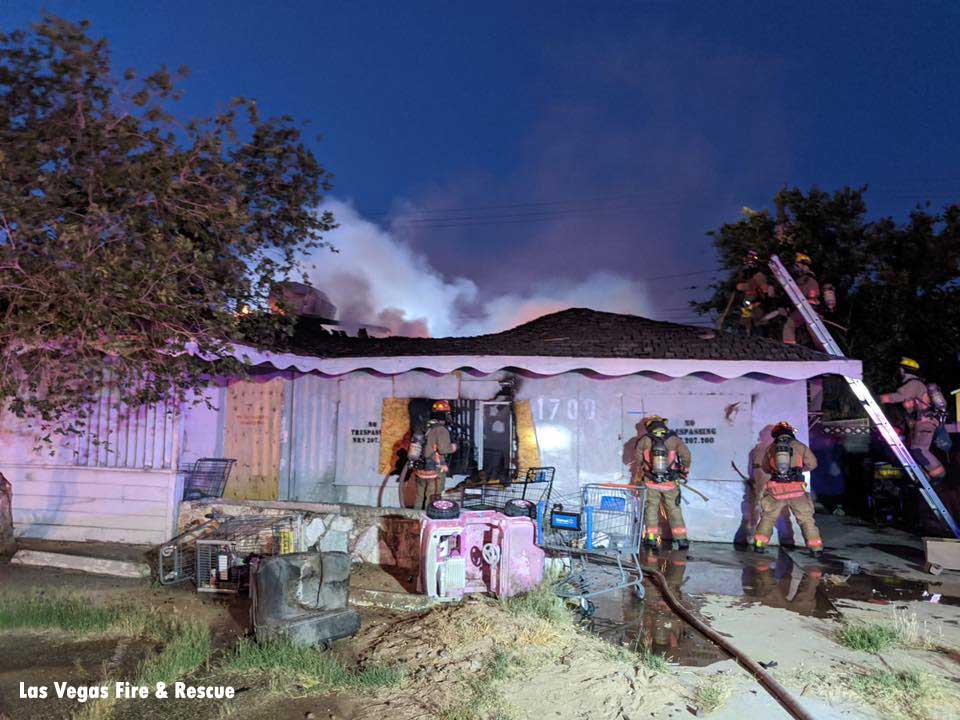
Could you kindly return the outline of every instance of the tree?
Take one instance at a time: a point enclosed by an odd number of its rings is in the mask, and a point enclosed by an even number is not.
[[[180,124],[169,109],[180,97],[176,84],[187,72],[161,69],[139,80],[133,70],[115,78],[106,41],[88,36],[88,26],[46,15],[31,31],[0,34],[0,402],[21,418],[35,418],[42,435],[82,432],[87,408],[98,398],[105,376],[111,381],[117,403],[133,407],[161,400],[182,402],[212,374],[242,371],[229,352],[229,341],[289,330],[289,321],[278,315],[257,312],[241,321],[241,312],[264,307],[273,282],[289,275],[301,250],[326,245],[321,235],[335,226],[331,214],[316,211],[331,177],[309,150],[290,117],[262,120],[253,100],[238,99],[215,115]]]
[[[948,387],[956,387],[960,380],[956,351],[960,340],[960,204],[949,205],[940,214],[918,206],[905,224],[898,225],[891,217],[867,222],[867,208],[863,198],[866,187],[844,188],[831,194],[813,187],[807,194],[798,189],[783,189],[775,195],[773,212],[744,210],[744,218],[709,233],[728,277],[712,285],[712,297],[694,306],[699,313],[722,312],[740,275],[743,259],[751,247],[765,258],[778,253],[786,263],[797,250],[812,256],[819,281],[835,285],[839,303],[833,320],[848,330],[830,329],[849,355],[863,360],[866,380],[874,386],[888,386],[895,378],[895,368],[902,354],[919,359],[927,375]],[[727,317],[725,326],[734,331],[738,325],[735,318]],[[784,308],[790,303],[781,291],[777,300]]]

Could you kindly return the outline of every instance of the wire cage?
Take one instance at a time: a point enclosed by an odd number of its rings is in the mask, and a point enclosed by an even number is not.
[[[196,563],[195,579],[198,592],[214,592],[237,593],[248,578],[248,566],[251,558],[291,553],[297,551],[299,524],[296,516],[271,517],[265,516],[247,516],[227,519],[205,538],[197,540],[195,553]]]
[[[237,460],[229,458],[199,458],[191,468],[185,471],[183,500],[194,500],[211,497],[216,498],[222,497],[230,472]]]
[[[551,503],[538,503],[537,520],[537,540],[541,547],[565,559],[566,571],[553,587],[559,596],[587,603],[591,597],[633,586],[638,596],[643,596],[643,576],[639,555],[642,532],[642,488],[619,485],[591,484],[583,487],[578,496],[565,498],[555,497]]]
[[[464,485],[461,492],[461,508],[468,510],[492,510],[503,511],[508,501],[516,499],[525,499],[535,504],[549,502],[555,473],[555,467],[530,467],[518,480],[507,485],[502,484]]]

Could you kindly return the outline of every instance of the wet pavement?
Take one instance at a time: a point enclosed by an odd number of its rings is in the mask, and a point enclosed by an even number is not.
[[[707,595],[729,596],[740,606],[761,605],[807,616],[840,620],[839,601],[850,600],[884,604],[912,601],[938,602],[944,605],[960,605],[960,596],[943,593],[936,577],[928,582],[904,579],[884,572],[865,572],[837,555],[827,553],[817,561],[799,564],[790,557],[807,551],[773,548],[763,555],[729,545],[696,543],[687,551],[666,551],[641,557],[645,567],[658,569],[664,576],[674,595],[687,607],[696,612]],[[617,591],[595,598],[591,628],[606,640],[638,650],[644,648],[682,666],[704,666],[726,659],[725,654],[693,630],[671,611],[652,582],[645,579],[646,598],[641,599],[630,589]]]

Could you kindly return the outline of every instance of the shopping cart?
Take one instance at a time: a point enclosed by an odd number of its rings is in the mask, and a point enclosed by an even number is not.
[[[255,557],[286,554],[296,552],[298,543],[299,521],[296,516],[247,516],[228,518],[204,538],[197,540],[195,544],[196,569],[194,578],[198,592],[214,592],[237,593],[248,578],[250,560]]]
[[[592,607],[591,598],[630,587],[638,597],[643,598],[643,575],[639,555],[642,532],[642,488],[630,485],[610,484],[591,484],[583,487],[578,496],[565,499],[555,496],[552,502],[537,504],[537,519],[538,544],[553,555],[566,559],[563,576],[554,585],[554,590],[560,597],[580,601],[582,609],[589,612]]]
[[[493,510],[504,512],[510,500],[527,500],[532,508],[541,502],[549,502],[555,471],[555,467],[530,467],[517,480],[509,484],[494,483],[472,486],[464,484],[461,494],[460,505],[464,510]]]
[[[205,521],[191,527],[175,537],[165,542],[159,546],[156,553],[158,568],[158,579],[161,585],[175,585],[195,578],[196,566],[196,542],[212,533],[226,517],[214,513],[210,513],[205,516]]]

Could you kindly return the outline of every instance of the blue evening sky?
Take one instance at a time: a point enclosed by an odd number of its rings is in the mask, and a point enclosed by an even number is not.
[[[255,97],[265,114],[291,114],[324,135],[316,154],[335,175],[334,197],[353,202],[361,215],[384,223],[406,206],[395,231],[443,274],[469,276],[487,293],[520,292],[535,278],[578,278],[603,270],[640,278],[713,267],[705,231],[735,218],[741,206],[764,207],[781,184],[829,188],[868,182],[871,213],[902,215],[924,197],[939,204],[960,198],[960,4],[949,2],[361,2],[180,2],[10,2],[0,3],[0,22],[5,30],[35,20],[43,9],[72,19],[90,18],[93,33],[109,38],[117,67],[148,70],[160,64],[191,67],[182,113],[205,114],[237,94]],[[668,307],[681,305],[686,294],[669,283],[659,289]]]

